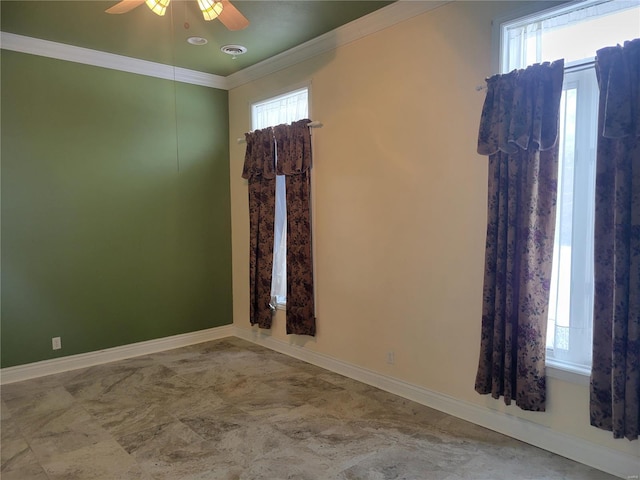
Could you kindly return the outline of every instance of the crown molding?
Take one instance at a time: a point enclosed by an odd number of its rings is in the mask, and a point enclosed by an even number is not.
[[[405,20],[430,11],[451,1],[423,0],[399,0],[391,4],[295,47],[226,77],[229,90],[258,79],[262,77],[296,64],[320,54],[327,52],[394,25]]]
[[[198,85],[212,88],[227,89],[227,81],[225,77],[187,69],[100,51],[5,32],[0,32],[0,49],[8,50],[89,65],[169,80]]]

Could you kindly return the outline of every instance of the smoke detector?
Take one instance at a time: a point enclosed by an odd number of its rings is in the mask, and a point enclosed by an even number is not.
[[[237,58],[237,56],[241,55],[247,52],[247,48],[241,45],[229,44],[231,45],[225,45],[220,48],[221,51],[226,54],[231,55],[233,59]]]

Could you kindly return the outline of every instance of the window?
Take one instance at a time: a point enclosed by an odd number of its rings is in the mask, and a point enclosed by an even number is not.
[[[252,130],[293,122],[301,119],[308,118],[308,88],[297,90],[253,104],[251,109],[252,121]],[[274,233],[274,252],[271,293],[272,305],[282,307],[286,305],[286,195],[284,176],[276,176],[276,207]]]
[[[558,194],[554,251],[547,334],[547,361],[564,368],[587,372],[591,366],[592,317],[593,313],[593,245],[598,89],[593,60],[598,49],[636,38],[640,29],[640,5],[638,1],[602,1],[590,0],[501,24],[501,70],[506,72],[536,63],[565,58],[565,70],[560,115]]]

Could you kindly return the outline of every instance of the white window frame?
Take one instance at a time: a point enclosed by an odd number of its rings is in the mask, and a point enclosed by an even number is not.
[[[547,364],[586,375],[590,375],[592,335],[594,281],[593,276],[593,231],[595,207],[595,163],[596,155],[598,90],[593,63],[582,67],[565,68],[562,102],[564,102],[566,91],[575,90],[577,95],[576,106],[582,111],[575,123],[574,165],[572,182],[574,191],[572,201],[580,207],[573,209],[572,220],[572,237],[585,238],[584,242],[572,242],[569,253],[571,266],[571,293],[568,306],[571,312],[569,327],[555,327],[555,329],[566,328],[570,329],[569,340],[575,346],[571,354],[553,345],[547,347]],[[565,172],[561,163],[558,180],[559,194],[556,215],[556,240],[554,247],[554,274],[558,273],[560,222],[565,206],[559,199]],[[550,299],[550,316],[554,315],[553,308],[558,309],[558,305]],[[565,135],[560,136],[560,150],[565,148]],[[577,364],[572,363],[571,358],[581,358],[585,360]],[[557,333],[550,330],[551,335]]]
[[[295,121],[306,118],[310,118],[310,86],[306,85],[288,90],[271,97],[251,103],[251,114],[252,130],[261,129]],[[276,212],[274,226],[274,258],[272,274],[272,290],[271,294],[273,307],[279,310],[286,310],[286,194],[284,176],[276,176]],[[271,116],[269,120],[260,121],[257,112],[261,107],[272,105],[275,107],[281,100],[298,96],[303,93],[307,94],[306,110],[299,111],[287,114],[282,111]],[[275,288],[278,283],[284,286],[284,295],[279,295]],[[281,279],[280,283],[276,279]]]

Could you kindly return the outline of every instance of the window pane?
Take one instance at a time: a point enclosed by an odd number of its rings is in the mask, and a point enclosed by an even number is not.
[[[276,176],[276,192],[275,207],[276,209],[274,227],[274,250],[272,274],[272,282],[271,297],[275,298],[276,304],[282,304],[286,303],[286,245],[287,239],[286,216],[286,189],[284,176]]]
[[[564,58],[566,64],[577,61],[593,59],[598,49],[607,46],[613,46],[638,37],[640,33],[640,3],[636,0],[628,0],[608,1],[592,0],[568,7],[560,8],[557,12],[507,23],[503,27],[504,56],[502,66],[503,73],[509,71],[536,63]]]
[[[594,68],[590,68],[565,74],[560,117],[558,199],[556,217],[556,230],[549,310],[547,341],[548,357],[556,360],[582,366],[591,366],[591,343],[593,299],[593,237],[595,174],[595,150],[597,131],[597,111],[598,91]]]
[[[257,103],[252,106],[252,129],[258,129],[281,124],[290,123],[301,119],[308,118],[308,90],[306,88],[276,97]]]
[[[558,186],[553,265],[549,309],[549,320],[547,334],[547,348],[569,350],[569,332],[571,313],[571,283],[572,261],[573,216],[574,174],[577,88],[563,90],[561,101],[560,118],[560,132]]]
[[[587,58],[594,58],[597,50],[605,46],[613,46],[638,37],[640,33],[640,7],[636,3],[636,7],[594,18],[584,20],[577,22],[568,20],[566,25],[545,30],[541,39],[541,59],[551,61],[560,58],[564,58],[566,63]]]

